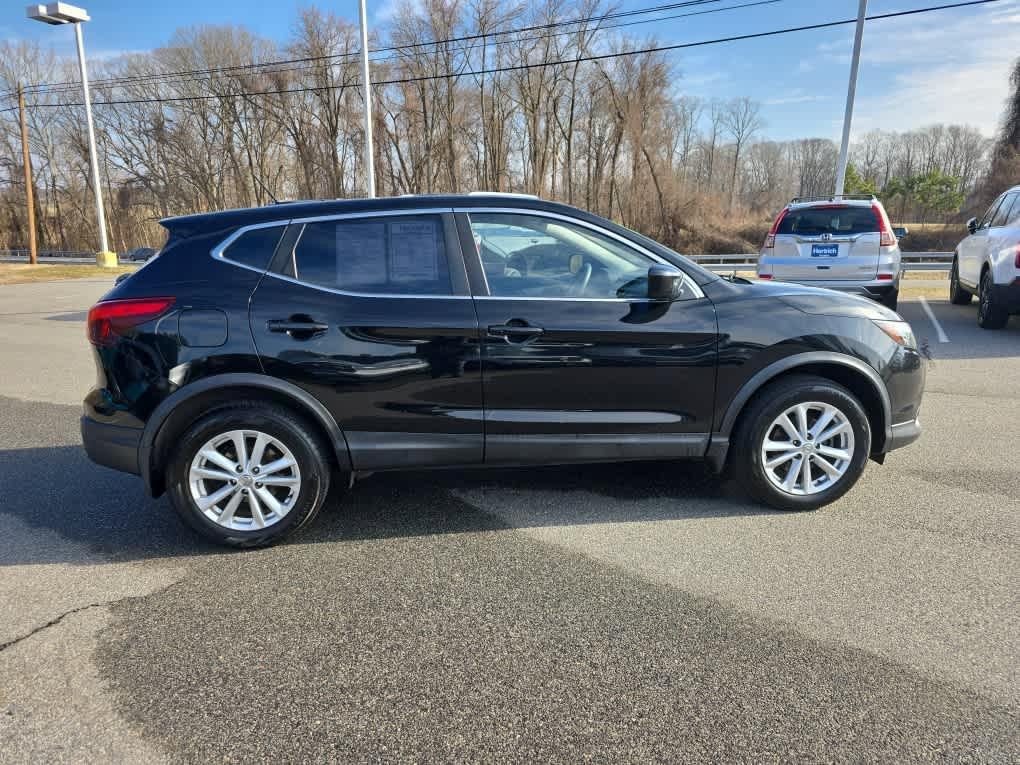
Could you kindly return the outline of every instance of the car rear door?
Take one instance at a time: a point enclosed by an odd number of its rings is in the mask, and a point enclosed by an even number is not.
[[[647,269],[661,260],[626,239],[587,222],[540,210],[458,210],[458,220],[483,338],[486,464],[537,464],[578,461],[704,456],[711,430],[716,370],[717,325],[714,306],[691,279],[685,282],[683,294],[674,303],[647,300]]]
[[[775,280],[808,281],[872,280],[876,277],[881,251],[881,236],[877,214],[871,206],[829,204],[790,209],[779,223],[776,234],[773,254],[768,257]]]
[[[482,396],[478,326],[451,210],[432,209],[382,213],[365,213],[292,221],[270,268],[251,297],[249,322],[265,372],[292,382],[313,394],[328,408],[345,434],[356,471],[438,464],[469,464],[481,462],[483,451]]]

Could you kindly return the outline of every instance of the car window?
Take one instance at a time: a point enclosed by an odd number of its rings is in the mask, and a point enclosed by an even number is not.
[[[1005,225],[1012,226],[1020,225],[1020,193],[1014,193],[1014,200],[1010,211],[1007,216]]]
[[[470,220],[475,245],[481,260],[491,295],[505,297],[538,297],[639,298],[647,296],[647,271],[656,261],[616,240],[585,227],[555,218],[509,213],[471,213]]]
[[[224,258],[261,270],[266,268],[275,251],[286,225],[275,226],[251,229],[243,233],[226,247],[222,254]]]
[[[1001,203],[1006,195],[1002,195],[993,202],[981,219],[977,227],[979,229],[988,228]]]
[[[999,206],[994,217],[991,222],[990,227],[998,227],[1005,226],[1009,218],[1010,213],[1017,196],[1016,194],[1007,194]]]
[[[824,234],[839,235],[850,235],[864,233],[880,232],[879,220],[871,207],[851,206],[833,206],[792,209],[782,219],[776,233],[815,236]]]
[[[303,282],[350,292],[374,294],[452,295],[442,219],[435,215],[417,216],[394,216],[325,221],[306,224],[282,272]]]

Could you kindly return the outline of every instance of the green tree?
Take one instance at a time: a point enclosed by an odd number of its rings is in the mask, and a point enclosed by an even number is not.
[[[965,198],[961,180],[958,176],[949,175],[937,170],[933,170],[926,174],[915,177],[915,196],[922,213],[922,222],[926,222],[929,215],[936,216],[944,218],[960,209]]]
[[[844,191],[847,194],[872,194],[877,195],[878,192],[877,185],[873,179],[862,177],[852,163],[848,163],[845,176]]]

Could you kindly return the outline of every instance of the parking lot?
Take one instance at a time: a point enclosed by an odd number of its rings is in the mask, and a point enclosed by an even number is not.
[[[1020,707],[1018,589],[1020,316],[998,333],[977,328],[974,307],[951,306],[943,299],[905,299],[899,307],[931,354],[921,442],[869,467],[857,487],[836,504],[812,514],[782,514],[749,503],[698,464],[668,463],[373,475],[330,502],[319,520],[287,544],[265,550],[231,553],[203,544],[178,523],[166,499],[147,499],[140,480],[89,464],[79,444],[80,401],[95,376],[84,334],[85,311],[110,285],[109,279],[0,286],[0,744],[5,762],[108,760],[582,760],[925,760],[1018,761]]]

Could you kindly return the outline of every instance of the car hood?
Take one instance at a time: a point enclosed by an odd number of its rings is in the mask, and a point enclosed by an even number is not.
[[[884,320],[900,320],[899,315],[866,297],[822,288],[782,282],[756,281],[748,286],[754,296],[777,299],[805,313],[810,314]]]

